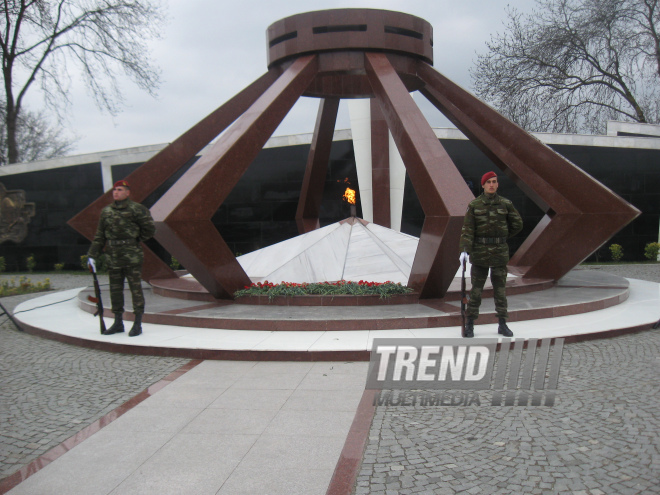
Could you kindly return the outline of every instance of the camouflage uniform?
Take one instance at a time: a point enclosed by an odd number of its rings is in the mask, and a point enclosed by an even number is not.
[[[471,271],[471,279],[472,287],[466,313],[467,319],[478,319],[482,291],[490,268],[497,316],[501,318],[508,318],[505,284],[507,277],[506,265],[509,260],[509,248],[505,240],[521,231],[523,226],[521,217],[511,201],[496,194],[483,194],[474,199],[469,205],[465,217],[459,247],[461,252],[465,250],[469,253],[472,266]]]
[[[140,243],[153,237],[155,230],[154,222],[148,209],[142,205],[127,198],[122,201],[116,201],[102,210],[97,231],[88,254],[89,258],[98,258],[104,247],[108,263],[108,269],[110,285],[110,293],[113,313],[120,314],[124,312],[124,279],[127,279],[132,297],[134,313],[139,316],[144,313],[145,303],[141,285],[141,271],[143,260],[143,251]]]

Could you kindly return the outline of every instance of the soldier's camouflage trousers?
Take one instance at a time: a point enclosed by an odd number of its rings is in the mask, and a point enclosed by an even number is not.
[[[488,276],[489,267],[487,267],[471,264],[471,281],[472,287],[469,300],[466,311],[466,317],[474,320],[478,318],[484,284]],[[493,287],[496,313],[499,318],[508,318],[507,308],[506,289],[507,271],[506,266],[497,266],[495,267],[490,267],[490,276]]]
[[[111,304],[113,313],[123,313],[124,309],[124,278],[128,281],[129,288],[131,292],[134,314],[144,314],[145,301],[142,289],[141,270],[141,265],[132,265],[132,266],[117,268],[112,268],[108,270],[109,278]]]

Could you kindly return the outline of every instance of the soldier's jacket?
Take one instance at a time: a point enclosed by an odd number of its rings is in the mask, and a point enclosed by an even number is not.
[[[469,204],[465,217],[460,240],[459,248],[461,252],[465,250],[470,254],[470,262],[475,265],[486,266],[501,266],[506,265],[509,259],[509,250],[508,245],[504,240],[515,235],[522,230],[522,218],[511,201],[496,194],[490,195],[482,194]],[[486,244],[477,242],[480,238],[486,241]],[[501,243],[489,242],[499,238]]]
[[[155,224],[148,209],[142,205],[128,198],[123,201],[113,203],[102,210],[97,230],[88,254],[92,258],[98,258],[105,246],[109,269],[118,268],[141,264],[143,260],[143,251],[140,243],[153,237],[155,230]],[[112,241],[123,241],[118,243]]]

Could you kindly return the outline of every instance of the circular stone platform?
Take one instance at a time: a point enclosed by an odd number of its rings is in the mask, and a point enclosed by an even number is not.
[[[132,338],[125,333],[108,336],[100,335],[98,318],[88,312],[92,309],[86,300],[89,287],[45,295],[25,302],[16,308],[15,317],[25,331],[67,343],[110,351],[150,355],[178,356],[199,359],[277,360],[368,360],[373,338],[455,338],[460,336],[460,318],[458,302],[438,302],[439,308],[430,304],[353,307],[314,307],[256,306],[184,300],[159,296],[147,289],[147,313],[141,336]],[[657,321],[660,304],[660,284],[628,279],[586,270],[575,270],[552,288],[509,297],[510,317],[509,325],[517,339],[562,337],[570,341],[618,335],[622,333],[649,329]],[[493,299],[483,299],[483,312],[475,327],[475,337],[497,337]],[[246,329],[222,327],[218,322],[229,323]],[[106,318],[106,326],[113,321]]]
[[[193,279],[181,278],[155,282],[152,289],[146,289],[147,309],[142,321],[161,325],[238,330],[290,331],[339,331],[411,329],[457,326],[461,325],[459,279],[455,280],[446,298],[425,300],[394,297],[390,300],[359,296],[347,296],[323,297],[307,296],[284,298],[265,305],[267,298],[254,298],[255,303],[215,300]],[[575,271],[555,283],[548,281],[524,281],[518,277],[508,281],[509,321],[522,321],[585,313],[620,304],[629,297],[629,284],[626,279],[612,275],[588,271]],[[497,322],[491,288],[486,287],[478,324]],[[96,312],[96,306],[87,299],[93,292],[91,288],[80,292],[78,296],[79,307],[90,314]],[[106,308],[104,315],[110,318],[114,315]],[[102,298],[109,303],[109,295],[106,291]],[[390,304],[368,304],[374,302],[390,302]],[[127,292],[125,299],[129,303],[131,295]],[[130,313],[124,317],[132,318]]]

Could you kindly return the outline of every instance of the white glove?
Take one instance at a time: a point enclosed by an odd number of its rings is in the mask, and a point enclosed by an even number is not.
[[[461,265],[462,267],[465,261],[465,264],[468,260],[468,253],[464,251],[460,254],[459,259]]]
[[[93,273],[96,273],[96,268],[95,261],[92,257],[88,258],[88,265],[90,269]]]

